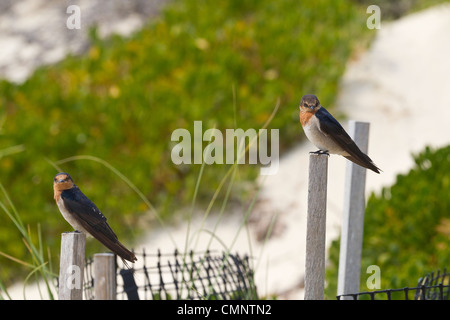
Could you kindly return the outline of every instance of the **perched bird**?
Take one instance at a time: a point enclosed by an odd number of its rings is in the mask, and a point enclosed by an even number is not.
[[[74,183],[70,175],[66,173],[59,173],[55,176],[53,185],[54,191],[54,198],[61,213],[67,222],[78,232],[82,232],[95,238],[117,255],[124,261],[125,265],[127,265],[125,261],[135,262],[137,259],[133,253],[120,243],[116,235],[106,221],[105,217],[93,202],[86,197]]]
[[[341,155],[353,162],[363,167],[380,174],[380,170],[366,154],[362,152],[336,119],[321,105],[317,97],[311,94],[307,94],[302,97],[299,108],[300,110],[300,121],[305,133],[307,137],[319,150],[313,153],[324,154],[329,154],[329,153]]]

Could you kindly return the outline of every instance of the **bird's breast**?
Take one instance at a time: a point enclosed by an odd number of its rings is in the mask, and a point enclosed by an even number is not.
[[[307,124],[303,126],[304,132],[307,137],[310,141],[312,143],[318,148],[323,151],[327,151],[331,154],[337,154],[345,156],[349,154],[345,150],[331,139],[331,137],[327,135],[320,130],[320,126],[319,121],[317,117],[311,117]]]
[[[62,197],[59,197],[59,198],[56,202],[59,209],[64,218],[74,229],[82,232],[86,234],[86,235],[90,235],[80,223],[75,215],[69,212],[66,208],[64,204],[64,201]]]
[[[318,147],[320,148],[318,144],[319,144],[322,139],[323,133],[320,131],[318,121],[316,117],[309,117],[307,122],[304,125],[302,122],[302,126],[305,134],[310,141]]]

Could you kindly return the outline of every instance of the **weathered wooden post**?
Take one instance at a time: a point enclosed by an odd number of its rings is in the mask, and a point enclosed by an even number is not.
[[[116,300],[116,274],[115,255],[111,253],[100,253],[94,255],[94,294],[95,300]]]
[[[362,247],[364,223],[366,169],[349,161],[348,160],[346,170],[346,178],[344,194],[344,198],[343,219],[341,229],[340,256],[339,260],[338,283],[338,289],[337,294],[340,295],[359,292]],[[349,121],[349,134],[363,152],[367,154],[368,147],[369,123],[363,122]],[[352,297],[343,297],[343,299],[349,299]]]
[[[325,251],[326,215],[327,187],[327,177],[328,155],[322,154],[310,154],[309,161],[308,207],[307,212],[306,256],[305,275],[305,300],[324,300]]]
[[[85,261],[85,242],[86,238],[85,234],[77,232],[69,232],[65,233],[62,233],[61,242],[60,270],[59,277],[59,289],[58,294],[59,300],[82,300],[83,292],[84,269]]]

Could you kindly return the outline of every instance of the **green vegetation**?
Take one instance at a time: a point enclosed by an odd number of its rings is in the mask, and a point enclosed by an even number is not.
[[[450,220],[449,216],[450,208],[450,146],[436,150],[426,149],[420,154],[415,156],[415,166],[407,175],[398,175],[396,182],[392,187],[383,189],[380,195],[372,194],[368,202],[365,215],[361,271],[360,291],[369,291],[366,286],[366,280],[371,275],[366,273],[367,266],[376,265],[380,267],[381,275],[381,289],[396,289],[406,287],[415,287],[419,278],[433,271],[450,266]],[[334,241],[329,252],[329,263],[326,274],[327,287],[326,292],[328,299],[335,299],[337,288],[337,280],[339,257],[339,241]]]
[[[279,99],[281,107],[268,128],[280,128],[281,151],[302,138],[296,106],[304,93],[320,93],[321,103],[331,107],[346,63],[354,49],[372,34],[365,26],[366,10],[349,1],[322,0],[312,2],[255,0],[223,1],[174,1],[157,19],[128,39],[115,36],[105,40],[98,39],[95,29],[90,30],[91,44],[87,54],[80,57],[68,57],[59,64],[38,69],[24,84],[17,85],[4,81],[0,82],[0,162],[1,180],[26,225],[36,226],[40,222],[43,244],[51,249],[53,258],[58,256],[60,233],[72,229],[61,217],[53,200],[52,179],[59,170],[69,172],[80,187],[102,210],[120,237],[136,238],[140,230],[156,227],[154,215],[148,213],[148,204],[134,192],[126,182],[102,163],[83,157],[70,161],[59,161],[75,156],[85,155],[105,161],[117,170],[148,198],[163,219],[191,202],[200,165],[175,166],[171,161],[171,132],[179,127],[193,131],[193,120],[202,120],[204,131],[208,128],[260,128],[267,121]],[[20,234],[5,215],[0,215],[0,251],[26,261],[28,253],[23,246]],[[206,166],[198,192],[198,200],[209,200],[230,166]],[[238,178],[242,182],[254,179],[258,173],[256,165],[240,166]],[[1,257],[0,278],[11,281],[11,261]],[[236,183],[232,195],[235,199],[252,191],[245,183]],[[89,250],[98,250],[93,242]]]
[[[37,233],[38,237],[36,242],[33,238],[30,229],[25,227],[19,214],[16,209],[3,185],[0,182],[0,193],[5,201],[6,202],[0,201],[0,209],[6,216],[20,234],[23,240],[23,244],[28,251],[31,258],[29,263],[0,251],[0,255],[22,265],[27,268],[29,272],[24,281],[24,299],[26,298],[25,291],[27,282],[33,275],[37,280],[39,275],[44,284],[44,289],[49,298],[53,299],[52,285],[52,281],[56,275],[52,271],[50,261],[45,258],[51,255],[44,255],[44,249],[39,224]],[[2,279],[0,279],[0,300],[11,298]]]

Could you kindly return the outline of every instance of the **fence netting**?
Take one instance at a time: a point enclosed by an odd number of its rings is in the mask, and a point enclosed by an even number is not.
[[[121,261],[117,261],[117,299],[136,300],[140,299],[165,300],[191,300],[195,299],[212,300],[230,300],[257,299],[257,293],[254,281],[254,274],[251,265],[251,259],[246,255],[242,257],[238,254],[210,251],[181,253],[176,250],[171,253],[148,253],[144,251],[134,253],[141,263],[131,270],[126,268]],[[84,299],[94,299],[94,293],[93,262],[91,258],[86,261],[84,288]]]
[[[443,271],[432,272],[419,279],[416,287],[408,287],[397,289],[391,289],[370,291],[348,294],[340,295],[336,296],[338,300],[344,299],[361,300],[441,300],[450,300],[450,273],[443,269]]]

